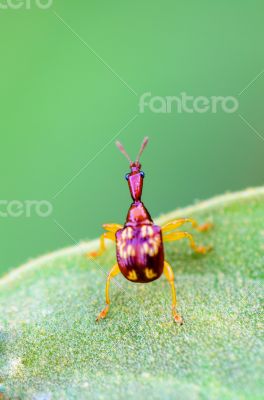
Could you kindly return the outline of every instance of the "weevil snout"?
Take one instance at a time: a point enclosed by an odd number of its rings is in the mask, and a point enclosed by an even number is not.
[[[142,191],[143,185],[144,173],[141,169],[141,165],[139,162],[135,162],[130,164],[131,173],[126,174],[126,178],[128,182],[130,192],[133,200],[138,202],[141,198]]]
[[[126,175],[126,179],[128,180],[129,188],[132,198],[135,201],[140,201],[142,192],[143,185],[144,173],[141,169],[141,165],[139,161],[140,158],[148,142],[148,138],[146,137],[145,137],[140,148],[138,155],[135,162],[132,162],[131,159],[127,153],[123,146],[120,142],[116,142],[116,144],[119,149],[124,155],[128,160],[130,164],[130,168],[131,172],[127,174]]]

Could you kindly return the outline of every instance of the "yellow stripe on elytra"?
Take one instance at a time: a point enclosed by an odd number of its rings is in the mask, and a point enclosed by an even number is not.
[[[145,225],[144,224],[141,228],[141,235],[144,239],[146,237],[147,233],[147,226]]]
[[[148,226],[147,229],[147,233],[149,236],[153,236],[154,235],[154,231],[152,227],[150,226]]]
[[[145,274],[148,279],[151,279],[157,277],[157,275],[152,269],[148,268],[145,269]]]
[[[142,244],[141,253],[143,255],[145,254],[150,256],[151,257],[155,256],[158,252],[159,251],[160,239],[155,237],[156,238],[151,238],[146,242],[145,242]]]
[[[128,227],[127,230],[127,237],[128,239],[132,239],[133,237],[133,229],[130,227]]]
[[[151,226],[143,225],[141,228],[141,237],[145,238],[146,236],[150,236],[150,237],[154,236],[154,231],[152,227]]]
[[[147,239],[142,244],[140,251],[141,255],[147,255],[152,257],[158,254],[159,248],[161,241],[160,235],[155,233],[153,227],[148,225],[142,225],[140,232],[142,237]],[[130,227],[126,227],[123,231],[120,239],[117,244],[119,250],[120,256],[124,258],[133,257],[137,254],[134,246],[126,241],[133,239],[133,229]]]
[[[133,237],[133,229],[130,227],[128,227],[124,229],[121,235],[121,238],[124,240],[128,239],[132,239]]]
[[[157,254],[157,250],[153,247],[151,247],[148,252],[148,255],[152,257],[156,254]]]
[[[130,243],[127,247],[127,252],[128,256],[135,256],[135,250],[134,248]]]
[[[130,270],[127,276],[128,279],[134,281],[138,279],[137,275],[135,270],[131,270],[131,272]]]
[[[144,242],[143,245],[144,253],[147,254],[149,253],[149,247],[147,242]]]

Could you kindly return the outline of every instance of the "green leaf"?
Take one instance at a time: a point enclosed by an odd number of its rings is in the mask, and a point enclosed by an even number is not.
[[[200,221],[213,220],[214,228],[205,234],[193,233],[198,244],[212,244],[215,249],[205,256],[193,255],[185,241],[166,244],[166,258],[172,265],[175,273],[180,311],[186,323],[180,327],[173,323],[170,313],[170,288],[164,277],[148,285],[129,283],[120,274],[111,285],[112,304],[107,319],[96,323],[95,318],[104,305],[104,290],[106,274],[115,261],[114,247],[110,246],[105,255],[93,262],[85,259],[84,252],[97,246],[98,241],[87,243],[40,258],[12,272],[0,281],[0,391],[5,399],[32,399],[36,400],[61,399],[160,399],[194,400],[201,399],[259,400],[263,398],[262,386],[264,349],[262,337],[263,329],[263,315],[261,311],[261,297],[263,292],[264,238],[264,188],[224,196],[163,216],[159,222],[182,216],[193,216]],[[183,228],[192,232],[190,226]]]

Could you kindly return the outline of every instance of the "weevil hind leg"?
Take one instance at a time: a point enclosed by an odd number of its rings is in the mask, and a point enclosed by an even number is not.
[[[162,226],[162,232],[164,233],[169,232],[176,229],[180,227],[186,223],[191,223],[193,228],[198,231],[200,232],[204,232],[208,230],[213,226],[212,223],[210,223],[208,222],[201,225],[199,225],[197,221],[191,218],[180,218],[169,222]]]
[[[174,281],[174,274],[172,268],[168,262],[164,261],[164,266],[163,271],[165,276],[169,283],[171,287],[172,299],[172,314],[174,321],[180,325],[181,325],[184,323],[183,319],[179,313],[178,315],[176,308],[177,304],[177,300],[176,289]]]
[[[172,232],[174,233],[169,233],[164,235],[163,240],[164,242],[181,240],[182,239],[186,238],[189,240],[189,244],[192,249],[195,253],[201,254],[205,254],[212,249],[212,246],[198,246],[195,242],[192,235],[190,233],[186,232]]]
[[[122,225],[118,224],[104,224],[103,227],[107,232],[103,233],[100,238],[100,243],[99,248],[97,251],[93,251],[86,254],[86,257],[89,258],[95,258],[102,255],[105,251],[106,249],[105,240],[108,239],[114,241],[115,241],[115,232],[122,228]]]
[[[118,264],[116,263],[112,268],[109,273],[107,277],[106,288],[105,287],[106,304],[105,308],[101,311],[96,320],[97,321],[98,321],[105,318],[109,310],[110,306],[110,298],[109,294],[110,284],[111,279],[115,277],[120,271]]]

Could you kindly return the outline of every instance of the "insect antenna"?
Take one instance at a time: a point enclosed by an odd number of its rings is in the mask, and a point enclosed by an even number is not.
[[[149,138],[147,137],[145,137],[140,148],[138,155],[136,159],[136,162],[139,162],[139,160],[144,150],[148,143]]]
[[[116,141],[116,145],[123,155],[127,158],[130,163],[131,165],[132,163],[131,158],[129,156],[122,144],[118,141]]]

